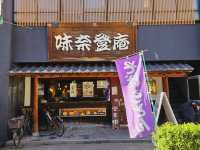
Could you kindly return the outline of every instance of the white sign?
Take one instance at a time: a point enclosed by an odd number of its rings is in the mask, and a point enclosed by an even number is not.
[[[118,90],[117,86],[113,86],[112,89],[112,95],[118,95]]]
[[[25,86],[24,91],[25,89],[24,94],[24,106],[31,106],[31,78],[29,77],[25,77]]]
[[[2,6],[3,0],[0,0],[0,17],[2,14]]]
[[[70,84],[70,97],[77,97],[77,83],[73,82],[71,83]]]
[[[107,88],[108,86],[108,81],[106,80],[97,80],[97,88]]]
[[[94,95],[94,83],[92,82],[83,82],[83,97],[93,97]]]
[[[77,37],[74,37],[74,39],[71,35],[67,35],[66,33],[63,33],[63,35],[59,34],[60,35],[55,35],[54,37],[56,41],[55,44],[56,44],[56,48],[57,50],[66,51],[71,51],[75,50],[79,51],[90,51],[93,43],[96,45],[96,49],[95,50],[96,52],[109,51],[113,51],[120,50],[118,51],[128,50],[129,48],[130,43],[128,39],[128,35],[126,34],[117,33],[116,36],[113,37],[113,40],[111,40],[111,36],[110,38],[107,34],[101,33],[95,35],[94,40],[92,40],[92,37],[88,35],[85,35],[81,34]],[[72,44],[75,44],[76,49],[72,48]],[[74,41],[72,40],[75,39]],[[112,44],[114,45],[111,45]]]
[[[155,125],[157,126],[158,121],[160,114],[162,104],[164,109],[164,110],[167,117],[168,121],[173,123],[176,124],[178,123],[176,119],[170,104],[165,92],[161,92],[159,100],[156,101],[156,104],[158,108],[157,109],[155,121]]]

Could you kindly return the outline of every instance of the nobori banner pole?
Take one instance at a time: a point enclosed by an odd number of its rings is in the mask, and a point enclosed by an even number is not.
[[[147,89],[147,94],[152,107],[152,110],[154,108],[153,105],[153,103],[151,99],[149,87],[149,79],[146,65],[144,55],[144,51],[141,51],[139,54],[141,55],[144,68],[145,77],[146,81]],[[153,111],[154,111],[155,110],[153,110]]]

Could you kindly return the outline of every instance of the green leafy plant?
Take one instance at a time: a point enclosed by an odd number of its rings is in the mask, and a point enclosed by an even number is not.
[[[157,150],[200,150],[200,124],[189,123],[185,124],[180,124],[176,125],[168,123],[167,123],[158,127],[153,135],[153,139],[155,148]]]

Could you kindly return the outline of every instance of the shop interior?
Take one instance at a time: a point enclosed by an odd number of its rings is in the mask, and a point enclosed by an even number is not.
[[[73,79],[66,78],[58,79],[40,79],[39,82],[38,92],[39,98],[39,118],[40,126],[43,126],[45,123],[45,109],[49,109],[55,114],[53,115],[58,115],[68,122],[72,121],[80,123],[84,122],[97,123],[111,123],[111,111],[110,92],[109,79],[83,79],[77,78],[79,79],[71,78]]]

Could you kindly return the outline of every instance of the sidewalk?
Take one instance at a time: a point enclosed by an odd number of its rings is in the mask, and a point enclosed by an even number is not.
[[[40,132],[40,136],[38,137],[28,136],[30,137],[24,137],[22,141],[23,144],[43,145],[58,144],[63,144],[70,143],[75,144],[75,143],[79,144],[90,143],[143,143],[143,142],[147,143],[151,143],[151,138],[143,139],[139,140],[131,139],[130,140],[127,127],[125,127],[118,129],[112,129],[111,126],[107,125],[93,124],[86,124],[80,123],[82,124],[78,124],[70,123],[72,124],[67,124],[67,126],[64,134],[62,137],[58,137],[48,132]],[[11,145],[13,141],[9,141],[8,140],[7,145]]]

